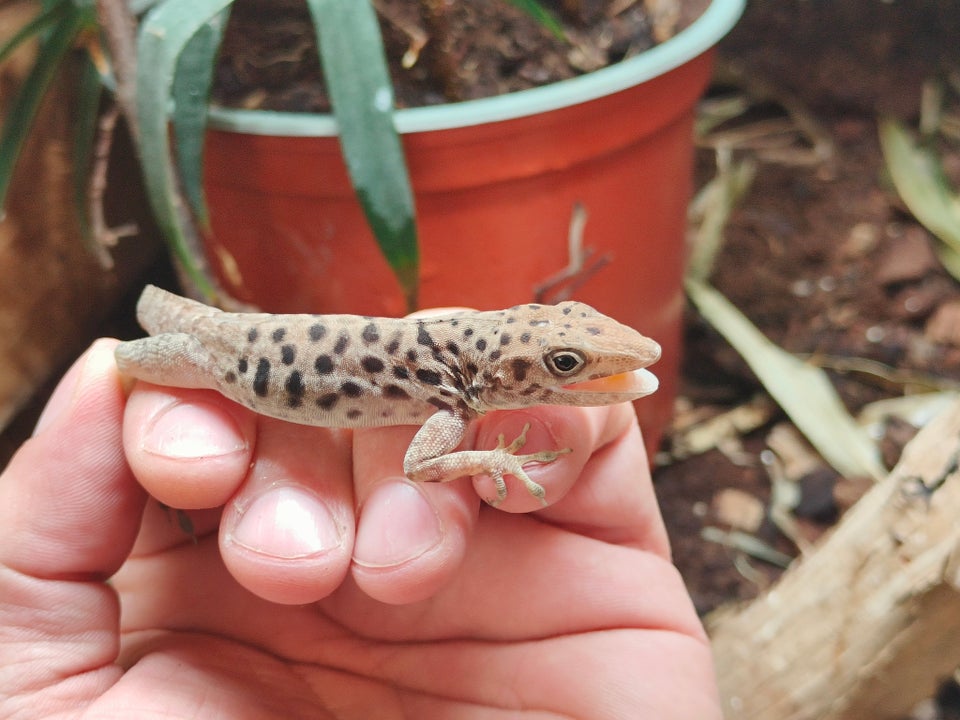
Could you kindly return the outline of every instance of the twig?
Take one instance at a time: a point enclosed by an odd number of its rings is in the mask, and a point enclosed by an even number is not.
[[[136,31],[137,23],[125,0],[97,0],[97,7],[99,23],[103,28],[112,62],[112,68],[116,83],[115,98],[126,119],[134,141],[139,140],[139,125],[136,109],[136,73],[137,69],[136,48]]]
[[[95,146],[88,191],[88,211],[93,242],[92,247],[97,260],[104,269],[112,269],[115,263],[108,249],[116,246],[121,238],[138,234],[137,224],[129,223],[113,228],[108,227],[105,218],[103,202],[107,184],[107,176],[110,154],[116,123],[120,113],[119,107],[114,105],[101,116],[98,125],[98,134]]]
[[[408,47],[401,59],[401,64],[404,69],[410,69],[417,63],[421,52],[429,40],[429,36],[423,28],[401,16],[394,6],[385,4],[382,0],[374,0],[373,4],[375,9],[384,19],[406,35],[409,41]]]
[[[609,253],[594,259],[595,249],[583,247],[583,236],[588,214],[583,205],[579,202],[574,205],[568,233],[568,263],[566,267],[534,288],[535,301],[554,303],[569,299],[581,286],[601,269],[611,262],[612,258]]]

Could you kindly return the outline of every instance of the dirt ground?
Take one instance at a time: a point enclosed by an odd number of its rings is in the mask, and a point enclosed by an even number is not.
[[[757,119],[776,117],[786,107],[800,107],[821,129],[833,152],[828,159],[808,164],[804,152],[776,161],[759,160],[757,177],[733,216],[711,281],[772,340],[790,351],[828,359],[837,356],[875,360],[906,375],[928,375],[954,381],[960,378],[960,347],[952,317],[960,298],[958,284],[938,265],[930,235],[906,213],[885,177],[877,133],[877,119],[887,115],[915,123],[924,81],[958,71],[960,14],[951,2],[808,2],[793,0],[786,2],[750,2],[742,21],[721,46],[719,76],[766,98]],[[705,613],[728,601],[755,597],[780,571],[772,566],[752,560],[746,573],[736,552],[700,537],[704,526],[723,526],[715,511],[719,494],[731,487],[768,503],[771,483],[760,458],[769,424],[745,438],[736,463],[718,450],[657,469],[657,490],[673,542],[675,558],[699,610]],[[682,396],[695,407],[727,409],[747,400],[760,388],[748,369],[729,347],[691,312],[688,317]],[[806,536],[815,537],[837,519],[836,495],[849,495],[850,488],[828,471],[815,472],[803,488],[815,517],[802,521]],[[854,412],[870,401],[904,394],[905,382],[860,372],[831,372],[845,405]],[[895,425],[886,437],[884,458],[892,463],[912,429]],[[766,521],[756,535],[785,553],[795,554],[793,547]],[[701,182],[713,174],[714,153],[704,149],[697,159]],[[954,151],[944,155],[948,173],[955,175],[960,160]]]

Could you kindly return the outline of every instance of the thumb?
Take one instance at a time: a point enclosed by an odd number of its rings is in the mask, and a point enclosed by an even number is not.
[[[126,467],[120,439],[125,394],[112,357],[116,341],[99,340],[80,358],[62,380],[44,412],[33,437],[21,447],[0,478],[0,716],[11,716],[39,701],[38,693],[47,694],[44,703],[83,701],[77,696],[113,680],[120,672],[113,664],[118,650],[119,610],[115,592],[103,581],[116,571],[128,554],[138,529],[146,497]]]

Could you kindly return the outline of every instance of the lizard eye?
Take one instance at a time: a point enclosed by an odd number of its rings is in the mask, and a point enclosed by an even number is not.
[[[579,371],[584,365],[586,361],[583,355],[577,351],[569,349],[562,349],[553,351],[547,354],[545,358],[548,369],[554,374],[563,377],[572,375]]]

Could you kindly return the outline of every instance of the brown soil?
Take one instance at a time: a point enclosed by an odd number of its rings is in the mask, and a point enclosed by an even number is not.
[[[740,84],[769,97],[760,115],[773,116],[785,105],[800,104],[835,146],[831,159],[807,166],[798,161],[760,162],[757,178],[734,214],[712,280],[769,338],[790,351],[818,356],[828,366],[840,358],[879,360],[902,377],[888,378],[852,371],[830,373],[847,407],[854,412],[871,400],[905,394],[903,376],[944,378],[946,386],[960,378],[960,286],[938,265],[931,236],[906,213],[886,179],[877,136],[877,119],[888,114],[915,123],[923,81],[958,67],[960,19],[950,1],[817,3],[795,1],[750,4],[742,21],[721,46],[720,75],[738,77]],[[675,558],[698,608],[704,613],[727,601],[755,597],[780,571],[757,560],[746,574],[736,567],[737,552],[700,538],[704,526],[722,526],[714,510],[718,493],[733,487],[768,503],[771,483],[759,458],[769,426],[743,439],[746,465],[735,464],[717,450],[657,470],[657,489],[672,538]],[[691,312],[688,319],[683,395],[697,408],[725,409],[746,401],[760,388],[749,369],[720,338]],[[807,537],[814,538],[831,525],[838,509],[833,496],[851,488],[826,471],[806,486],[825,521],[801,521]],[[892,463],[912,430],[892,423],[883,456]],[[796,549],[766,522],[756,535],[781,550],[795,555]],[[707,180],[714,171],[713,153],[705,150],[698,157],[701,179]],[[943,153],[948,172],[960,166],[956,147]]]
[[[544,26],[506,0],[472,0],[468,2],[381,0],[375,3],[396,93],[396,105],[401,108],[492,96],[552,83],[591,71],[636,55],[685,27],[702,12],[708,0],[662,0],[658,5],[676,10],[676,14],[652,15],[640,0],[541,0],[541,5],[562,22],[567,39],[558,38]],[[303,0],[236,0],[225,36],[217,76],[217,100],[226,106],[287,111],[327,112],[330,108],[320,71],[313,29]]]

